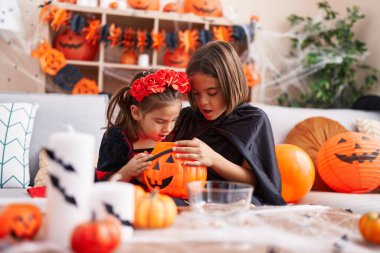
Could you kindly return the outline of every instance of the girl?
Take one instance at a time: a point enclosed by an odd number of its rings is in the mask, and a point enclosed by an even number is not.
[[[227,180],[248,183],[255,186],[254,196],[252,202],[257,205],[264,204],[281,205],[285,203],[281,195],[281,181],[274,149],[274,142],[270,123],[265,113],[260,109],[247,104],[248,98],[248,88],[239,57],[230,44],[220,41],[210,43],[199,49],[193,54],[187,67],[187,72],[191,85],[191,91],[188,96],[192,108],[183,108],[174,131],[174,139],[178,140],[174,149],[178,152],[177,157],[191,159],[187,164],[196,166],[203,165],[208,167],[208,180]]]
[[[117,180],[127,181],[132,183],[141,185],[141,176],[143,171],[149,166],[151,162],[146,160],[152,156],[148,153],[152,150],[156,143],[166,139],[168,135],[172,130],[181,109],[181,96],[191,90],[186,73],[169,70],[160,70],[156,72],[145,71],[137,74],[131,81],[131,86],[121,88],[111,99],[108,107],[107,114],[108,124],[100,146],[99,157],[96,173],[96,181],[103,181],[115,176]]]

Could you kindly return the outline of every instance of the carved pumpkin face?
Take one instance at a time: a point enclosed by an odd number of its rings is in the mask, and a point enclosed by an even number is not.
[[[129,64],[136,65],[137,63],[138,56],[136,52],[132,50],[125,50],[122,55],[120,59],[120,62],[125,64]]]
[[[222,15],[221,5],[219,0],[185,0],[184,3],[184,12],[187,13],[193,13],[199,16],[217,17],[221,17]]]
[[[131,8],[141,10],[159,10],[160,2],[159,0],[128,0],[128,4]]]
[[[323,181],[331,188],[338,192],[359,193],[368,192],[378,187],[380,180],[380,142],[366,134],[354,132],[346,132],[334,136],[325,142],[321,147],[317,156],[317,169]]]
[[[174,144],[173,142],[158,142],[152,152],[152,155],[156,155],[164,151],[169,151],[169,152],[155,159],[144,174],[145,181],[150,191],[157,189],[161,193],[174,197],[185,198],[187,197],[187,183],[191,181],[206,181],[207,175],[207,168],[203,166],[187,166],[184,164],[184,160],[176,158],[175,153],[171,152],[171,148],[173,148]]]
[[[72,93],[75,94],[97,94],[99,93],[99,89],[95,81],[87,78],[83,78],[79,80],[73,88]]]
[[[56,39],[54,43],[54,47],[63,53],[66,59],[75,60],[81,60],[90,61],[94,60],[98,50],[99,46],[97,43],[93,45],[85,39],[85,36],[78,34],[74,32],[70,29],[66,29],[59,34]]]
[[[164,55],[163,57],[163,61],[164,65],[173,67],[182,68],[186,68],[189,61],[190,57],[189,53],[185,52],[183,49],[177,48],[178,49],[171,50],[167,50]]]
[[[31,239],[36,235],[40,228],[42,219],[42,215],[38,207],[34,205],[30,204],[10,204],[1,212],[0,217],[0,238],[9,235],[16,240]]]

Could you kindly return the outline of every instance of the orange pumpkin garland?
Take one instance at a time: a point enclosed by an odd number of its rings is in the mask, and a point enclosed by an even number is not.
[[[136,203],[135,208],[134,226],[137,228],[154,229],[158,228],[162,228],[170,226],[174,222],[177,215],[177,208],[175,203],[172,198],[168,196],[160,194],[156,191],[151,192],[153,193],[146,194]]]
[[[8,235],[17,240],[30,239],[34,238],[38,232],[41,226],[42,220],[42,214],[39,208],[33,204],[23,203],[19,203],[15,204],[10,204],[3,209],[0,214],[0,239]]]
[[[319,174],[322,179],[329,187],[338,192],[359,193],[368,192],[378,187],[380,183],[380,143],[372,137],[366,134],[355,132],[346,132],[334,136],[326,141],[321,147],[317,156],[317,167]]]
[[[169,151],[169,152],[153,160],[153,161],[149,167],[144,173],[145,181],[150,191],[157,189],[160,193],[175,197],[183,198],[187,198],[187,183],[193,181],[201,181],[205,182],[207,177],[207,168],[204,166],[188,166],[184,164],[185,160],[177,158],[174,153]],[[156,155],[164,151],[166,152],[175,146],[173,142],[158,142],[152,152],[152,155]]]
[[[363,237],[370,242],[380,244],[380,213],[373,212],[370,212],[363,214],[359,220],[358,225],[360,231]]]

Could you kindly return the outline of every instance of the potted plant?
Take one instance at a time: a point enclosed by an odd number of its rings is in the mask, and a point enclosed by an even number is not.
[[[295,32],[296,36],[292,37],[292,41],[290,57],[294,59],[299,59],[298,64],[301,64],[302,68],[307,70],[308,75],[302,80],[304,89],[299,91],[298,95],[290,95],[284,92],[277,98],[280,105],[292,106],[326,108],[350,108],[355,101],[367,91],[371,89],[377,82],[378,78],[378,70],[362,62],[365,57],[368,53],[365,43],[356,39],[354,35],[353,28],[357,21],[364,19],[365,16],[359,13],[359,8],[355,6],[348,8],[346,17],[340,17],[338,13],[332,9],[328,2],[318,2],[318,8],[323,12],[323,17],[318,20],[310,17],[303,17],[296,15],[289,16],[288,20]]]

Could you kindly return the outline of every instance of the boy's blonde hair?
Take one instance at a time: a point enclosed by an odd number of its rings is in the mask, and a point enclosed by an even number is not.
[[[214,78],[218,79],[224,100],[227,107],[226,112],[227,115],[231,113],[236,107],[248,101],[249,99],[249,93],[247,84],[242,65],[239,57],[233,47],[228,43],[221,41],[213,41],[200,48],[193,54],[187,67],[186,72],[190,79],[193,74],[200,73],[212,76]],[[191,91],[187,96],[191,106],[194,110],[198,109],[194,98]]]

